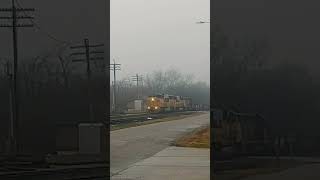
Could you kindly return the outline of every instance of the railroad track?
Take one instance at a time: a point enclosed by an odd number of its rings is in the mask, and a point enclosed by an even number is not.
[[[124,124],[136,122],[141,122],[164,118],[173,116],[182,115],[189,115],[193,113],[192,111],[185,111],[183,112],[175,112],[159,113],[155,114],[151,113],[146,113],[131,115],[124,115],[114,116],[110,116],[110,124],[113,125]]]
[[[7,171],[0,171],[0,179],[7,180],[5,179],[23,180],[27,179],[38,180],[44,180],[42,179],[51,180],[74,180],[87,179],[96,180],[105,179],[109,176],[107,173],[107,168],[108,168],[107,164],[100,164],[102,165],[98,165],[89,167],[80,166],[76,167],[69,167],[41,168],[23,168],[19,167],[19,170],[15,168],[15,170],[11,169],[12,165]]]

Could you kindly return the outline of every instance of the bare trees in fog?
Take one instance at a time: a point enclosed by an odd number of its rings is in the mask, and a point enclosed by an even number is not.
[[[319,108],[319,86],[310,75],[307,68],[301,64],[285,63],[271,63],[269,60],[272,54],[272,50],[268,43],[267,38],[263,37],[252,40],[248,38],[239,39],[235,40],[225,34],[221,28],[217,27],[212,29],[213,45],[212,60],[213,64],[211,70],[214,87],[213,91],[215,96],[215,105],[240,112],[259,113],[265,117],[275,134],[283,134],[303,132],[308,128],[314,129],[314,124],[318,118],[317,115],[317,108]],[[311,131],[306,132],[311,134]]]
[[[88,120],[87,96],[86,92],[87,84],[84,67],[80,65],[72,65],[71,60],[69,56],[68,47],[64,46],[54,51],[33,57],[22,59],[19,67],[18,82],[19,82],[18,89],[20,105],[21,129],[22,136],[27,144],[37,140],[37,133],[28,131],[28,129],[37,127],[37,129],[45,128],[54,131],[54,127],[60,122],[68,123],[69,122],[79,122]],[[104,120],[107,105],[106,94],[106,74],[100,70],[107,67],[101,63],[92,66],[93,72],[93,81],[92,85],[93,95],[92,99],[94,106],[95,117],[97,121]],[[6,120],[10,120],[9,99],[9,95],[10,81],[8,77],[7,61],[12,68],[12,60],[0,59],[0,93],[2,101],[0,103],[0,118]],[[7,133],[8,122],[4,121],[0,129],[0,136],[6,137]],[[53,132],[47,131],[42,134],[47,139],[52,139]]]
[[[169,70],[162,72],[164,71],[156,71],[150,74],[148,74],[146,81],[145,79],[146,88],[153,93],[161,93],[165,92],[170,94],[174,94],[180,91],[180,93],[182,88],[185,88],[193,83],[194,79],[193,75],[189,74],[183,74],[180,72],[174,69],[169,69]]]

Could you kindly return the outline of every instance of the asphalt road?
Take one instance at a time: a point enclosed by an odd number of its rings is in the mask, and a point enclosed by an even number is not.
[[[163,122],[152,124],[129,128],[113,131],[110,133],[111,153],[110,151],[111,165],[111,176],[126,169],[131,165],[137,162],[152,156],[153,155],[169,146],[174,140],[195,129],[204,125],[209,124],[209,113],[205,113],[200,115],[189,117],[182,119],[171,121]]]

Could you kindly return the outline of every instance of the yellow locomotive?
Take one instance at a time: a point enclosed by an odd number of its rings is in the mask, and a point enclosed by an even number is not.
[[[160,94],[160,95],[149,96],[147,99],[146,103],[147,105],[147,111],[150,112],[155,113],[162,112],[177,111],[190,110],[192,106],[192,102],[191,98],[188,97],[176,96],[164,94]]]
[[[267,137],[267,127],[264,120],[261,116],[257,114],[239,113],[232,111],[223,111],[214,109],[212,115],[213,115],[212,119],[213,127],[213,149],[220,150],[225,147],[231,147],[235,148],[239,152],[245,153],[249,151],[250,148],[255,148],[260,146],[266,143]]]

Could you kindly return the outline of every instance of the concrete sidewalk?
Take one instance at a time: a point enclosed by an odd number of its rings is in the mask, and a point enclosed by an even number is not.
[[[127,169],[118,173],[111,178],[113,180],[178,180],[210,180],[210,149],[189,148],[179,147],[168,147],[151,157],[136,163],[131,166]]]
[[[320,165],[318,164],[307,164],[309,165],[305,165],[294,168],[291,168],[284,171],[270,174],[264,174],[248,177],[242,180],[272,180],[301,180],[305,179],[306,180],[319,180],[320,178]]]

